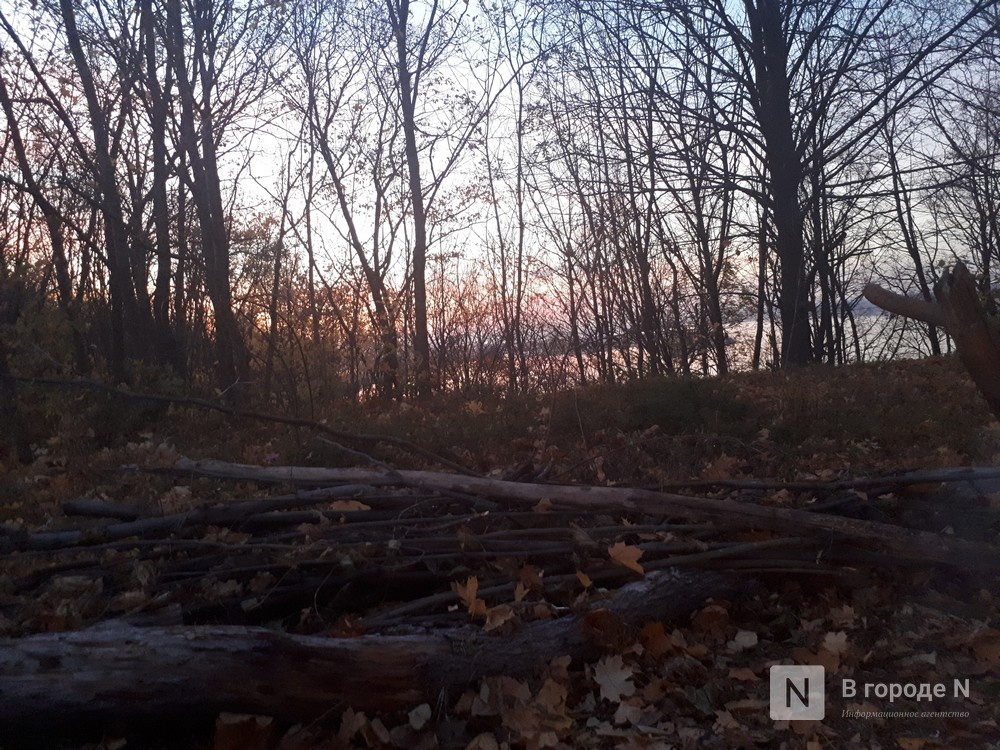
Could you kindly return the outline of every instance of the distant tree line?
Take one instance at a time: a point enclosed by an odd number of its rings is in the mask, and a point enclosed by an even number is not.
[[[989,299],[1000,257],[1000,36],[997,2],[906,0],[497,0],[384,0],[368,3],[320,0],[9,0],[0,6],[0,367],[28,375],[59,371],[135,384],[157,372],[238,400],[272,401],[301,411],[331,398],[415,397],[450,389],[478,397],[652,376],[706,374],[817,362],[837,364],[910,351],[939,353],[950,346],[943,332],[861,309],[860,290],[868,280],[928,299],[941,267],[958,257],[970,264]]]

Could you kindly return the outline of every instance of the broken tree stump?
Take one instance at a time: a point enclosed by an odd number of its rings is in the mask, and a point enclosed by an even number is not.
[[[995,417],[1000,418],[1000,321],[988,313],[981,299],[974,279],[966,266],[959,260],[951,271],[945,273],[934,287],[934,301],[896,294],[870,282],[863,291],[864,296],[873,304],[888,312],[943,328],[955,343],[960,359],[986,401]]]

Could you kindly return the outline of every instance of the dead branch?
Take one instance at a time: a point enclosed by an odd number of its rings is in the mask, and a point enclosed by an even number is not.
[[[794,492],[834,492],[842,490],[861,490],[866,491],[897,488],[925,484],[947,484],[995,480],[1000,479],[1000,467],[959,467],[951,468],[916,470],[845,479],[788,481],[752,478],[692,480],[658,484],[655,489],[662,491],[685,489],[720,488],[743,490],[788,490]]]
[[[179,471],[201,476],[236,478],[251,481],[283,481],[295,484],[329,484],[339,482],[391,485],[404,481],[407,485],[429,490],[449,490],[497,498],[514,505],[535,504],[543,500],[584,511],[633,511],[659,516],[675,516],[697,521],[711,520],[720,528],[759,528],[799,534],[809,533],[839,538],[861,544],[902,560],[922,560],[981,570],[1000,569],[1000,560],[990,546],[960,539],[902,528],[889,524],[823,515],[806,511],[627,488],[532,484],[420,471],[397,471],[391,475],[360,468],[331,469],[311,467],[258,467],[214,461],[196,461],[181,459],[174,466]]]
[[[149,514],[146,511],[138,507],[89,498],[79,498],[64,502],[62,506],[63,513],[67,516],[78,516],[98,518],[111,518],[121,521],[134,521]]]
[[[255,515],[285,508],[301,507],[338,498],[363,496],[372,492],[371,486],[349,485],[299,493],[294,495],[227,505],[216,504],[200,506],[189,511],[161,516],[139,518],[135,520],[71,530],[30,533],[0,525],[0,551],[23,550],[50,550],[79,545],[91,545],[130,538],[175,533],[183,528],[198,525],[228,525],[240,522]]]

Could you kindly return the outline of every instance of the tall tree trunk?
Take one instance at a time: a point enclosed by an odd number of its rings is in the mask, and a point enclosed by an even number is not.
[[[214,19],[212,3],[196,3],[190,18],[190,35],[192,39],[191,64],[198,73],[201,92],[201,105],[197,113],[193,82],[189,77],[185,32],[179,0],[167,0],[168,46],[177,75],[178,91],[181,103],[180,120],[181,141],[188,159],[191,193],[199,220],[206,288],[213,307],[218,387],[230,401],[242,401],[248,394],[237,386],[249,381],[249,355],[232,306],[229,245],[225,211],[222,199],[212,114],[212,93],[215,86],[211,25]]]
[[[413,286],[413,348],[416,361],[415,368],[416,391],[419,398],[429,395],[431,387],[430,352],[427,313],[426,274],[427,246],[426,215],[416,138],[415,103],[417,93],[410,68],[407,28],[410,0],[386,0],[396,39],[398,85],[407,165],[414,235],[411,255]],[[434,0],[429,11],[430,17],[426,24],[427,34],[433,26],[438,3]]]
[[[782,321],[781,365],[800,364],[813,360],[813,354],[810,337],[809,296],[805,275],[805,252],[803,234],[803,217],[799,202],[799,191],[802,184],[803,168],[794,138],[788,76],[788,45],[785,39],[781,14],[776,0],[744,0],[745,7],[750,24],[757,96],[753,100],[764,141],[773,214],[772,218],[776,236],[775,249],[780,265],[779,307]]]
[[[144,82],[149,98],[152,159],[152,182],[150,189],[152,198],[156,271],[152,306],[153,320],[156,331],[158,356],[178,374],[185,373],[185,359],[171,325],[170,298],[172,270],[171,265],[170,211],[167,184],[170,169],[167,148],[167,125],[169,114],[168,92],[160,83],[158,72],[157,46],[158,42],[152,3],[144,3],[141,7],[141,21],[146,70]],[[168,88],[171,74],[169,64],[165,76]]]
[[[140,309],[132,274],[137,270],[131,267],[122,203],[110,150],[109,131],[87,55],[80,40],[73,0],[59,0],[68,44],[84,93],[94,142],[95,172],[98,203],[101,209],[109,275],[112,322],[112,350],[109,363],[112,377],[117,381],[127,381],[126,358],[132,351],[144,357],[148,354],[150,311]]]

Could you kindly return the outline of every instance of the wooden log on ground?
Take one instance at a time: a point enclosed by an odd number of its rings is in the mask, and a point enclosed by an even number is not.
[[[491,634],[471,625],[455,630],[339,638],[291,635],[263,628],[232,627],[136,628],[117,621],[81,631],[0,640],[0,737],[14,728],[66,724],[83,719],[155,719],[213,717],[223,711],[269,715],[292,721],[306,721],[350,707],[361,710],[386,710],[436,702],[442,690],[465,686],[489,674],[517,676],[539,671],[555,657],[590,658],[596,652],[588,637],[585,614],[529,623],[510,635]],[[596,605],[631,625],[684,618],[710,597],[731,597],[736,589],[736,578],[712,573],[663,571],[621,588],[612,599]]]

